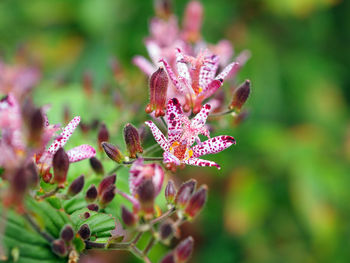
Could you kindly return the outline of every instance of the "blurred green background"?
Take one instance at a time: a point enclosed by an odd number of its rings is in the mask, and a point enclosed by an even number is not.
[[[350,89],[350,50],[350,1],[326,0],[215,0],[203,0],[205,15],[202,33],[207,42],[215,43],[222,38],[230,39],[237,52],[248,48],[253,55],[238,76],[237,83],[249,78],[252,83],[252,93],[247,106],[250,112],[249,119],[237,127],[233,127],[229,116],[219,123],[213,135],[224,134],[234,135],[238,145],[209,159],[218,161],[224,167],[220,172],[207,168],[187,168],[177,173],[179,182],[191,177],[209,185],[209,200],[201,216],[194,223],[183,225],[182,237],[195,235],[195,252],[191,262],[243,263],[270,262],[350,262],[350,193],[349,189],[350,133],[349,117]],[[148,24],[154,13],[152,1],[122,0],[37,0],[25,1],[1,0],[0,5],[0,54],[8,64],[23,53],[43,70],[43,78],[34,95],[37,104],[51,103],[50,121],[63,122],[63,107],[67,108],[71,116],[79,114],[86,123],[98,117],[106,123],[112,134],[112,141],[122,143],[121,128],[127,121],[139,126],[147,117],[143,110],[148,98],[147,79],[130,61],[135,54],[147,55],[142,41],[149,34]],[[133,262],[137,260],[124,253],[106,255],[101,259],[84,258],[85,262]],[[94,93],[82,92],[81,78],[84,72],[91,72]],[[85,137],[76,134],[70,145],[90,140],[96,144],[96,132]],[[110,65],[112,57],[118,59],[122,73],[114,78]],[[174,12],[181,18],[187,1],[174,0]],[[163,248],[152,251],[154,260],[160,257],[158,253]]]

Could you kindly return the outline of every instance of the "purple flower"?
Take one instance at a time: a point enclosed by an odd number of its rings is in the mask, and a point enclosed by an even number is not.
[[[203,106],[198,114],[190,121],[187,116],[184,115],[180,104],[178,100],[175,98],[168,101],[166,116],[168,125],[168,137],[167,139],[152,121],[147,121],[146,123],[150,128],[156,141],[164,151],[163,155],[164,159],[164,163],[168,163],[177,165],[184,164],[199,166],[214,166],[220,169],[220,166],[214,162],[197,158],[203,155],[216,153],[220,152],[236,143],[235,139],[233,137],[224,135],[211,138],[209,136],[209,132],[205,126],[206,121],[211,107],[207,104]],[[202,143],[198,136],[200,133],[210,138]],[[196,145],[192,146],[195,141],[198,143]]]

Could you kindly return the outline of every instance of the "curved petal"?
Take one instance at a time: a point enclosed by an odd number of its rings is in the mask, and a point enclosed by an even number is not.
[[[237,142],[235,140],[234,138],[230,136],[222,135],[223,136],[218,136],[207,140],[199,144],[192,147],[194,157],[199,157],[203,155],[211,154],[223,151],[224,150]]]
[[[159,61],[162,62],[172,83],[178,91],[182,94],[186,94],[186,87],[181,84],[184,82],[180,82],[177,78],[175,74],[171,68],[171,67],[164,58]]]
[[[189,158],[188,160],[184,160],[183,163],[190,165],[203,167],[207,166],[212,167],[217,167],[217,169],[221,169],[221,167],[216,163],[212,161],[205,160],[192,157],[194,158]]]
[[[169,145],[170,145],[174,142],[179,140],[182,134],[182,118],[183,114],[182,110],[181,105],[177,99],[173,98],[168,101],[167,108],[167,115],[168,133],[168,137]]]
[[[69,160],[70,163],[75,162],[76,162],[93,157],[96,155],[96,151],[95,150],[92,146],[85,144],[78,146],[71,149],[67,151],[67,153]]]
[[[164,151],[167,151],[169,147],[168,141],[163,134],[158,128],[152,121],[146,121],[145,124],[150,128],[155,140],[157,140],[156,141]]]
[[[63,131],[53,143],[52,143],[47,151],[50,155],[54,155],[57,151],[60,148],[64,146],[69,139],[72,134],[79,124],[80,122],[80,116],[75,116],[70,122],[63,130]]]
[[[203,127],[205,124],[211,108],[211,105],[207,104],[205,104],[201,109],[199,113],[192,119],[191,123],[193,127],[198,128]]]
[[[176,50],[176,63],[177,71],[180,77],[181,77],[187,81],[189,85],[190,83],[191,85],[191,79],[190,75],[186,62],[185,63],[184,57],[180,49],[178,47]]]
[[[232,63],[225,67],[222,72],[218,75],[217,76],[215,79],[218,80],[224,80],[229,74],[232,70],[238,70],[240,66],[239,67],[239,63],[235,62],[232,62]]]
[[[214,55],[207,59],[206,60],[204,64],[200,69],[199,80],[199,84],[202,89],[205,89],[208,85],[214,78],[218,67],[219,65],[219,60],[218,56]]]
[[[150,76],[157,70],[155,66],[148,60],[142,56],[135,56],[132,61],[133,61],[134,65],[135,65],[141,69],[146,75]]]

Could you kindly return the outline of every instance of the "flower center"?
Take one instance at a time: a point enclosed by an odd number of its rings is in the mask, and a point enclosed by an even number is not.
[[[176,141],[175,141],[169,149],[171,153],[175,156],[180,160],[188,160],[193,155],[193,151],[187,147],[186,141],[184,140],[180,143]]]

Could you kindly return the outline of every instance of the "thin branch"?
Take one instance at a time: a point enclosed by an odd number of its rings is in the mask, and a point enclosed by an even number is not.
[[[156,149],[159,150],[157,148],[158,146],[160,150],[159,144],[154,144],[144,150],[143,153],[144,154],[151,152]]]
[[[154,219],[149,222],[150,225],[153,225],[166,219],[172,215],[176,210],[176,208],[174,207],[172,208],[160,216]]]
[[[142,157],[144,161],[163,161],[163,157]],[[134,163],[137,159],[133,159],[135,160],[127,161],[123,161],[123,164],[130,164]]]
[[[224,116],[230,114],[234,116],[237,116],[237,113],[233,110],[227,110],[227,111],[216,113],[210,114],[209,117],[219,117]]]
[[[24,216],[26,219],[34,229],[36,231],[44,238],[50,243],[54,241],[54,238],[48,233],[40,229],[40,228],[37,224],[31,217],[29,214],[24,214]]]
[[[156,239],[152,236],[149,241],[149,242],[143,252],[144,255],[147,255],[156,242]]]
[[[123,167],[123,165],[119,165],[117,166],[110,171],[109,170],[108,175],[112,175],[113,174],[121,168]]]
[[[37,201],[44,200],[46,198],[50,197],[54,195],[58,192],[60,188],[57,186],[55,189],[42,195],[36,195],[35,198]]]
[[[143,233],[144,232],[139,232],[136,236],[131,242],[131,243],[136,245],[139,240],[141,237]]]

